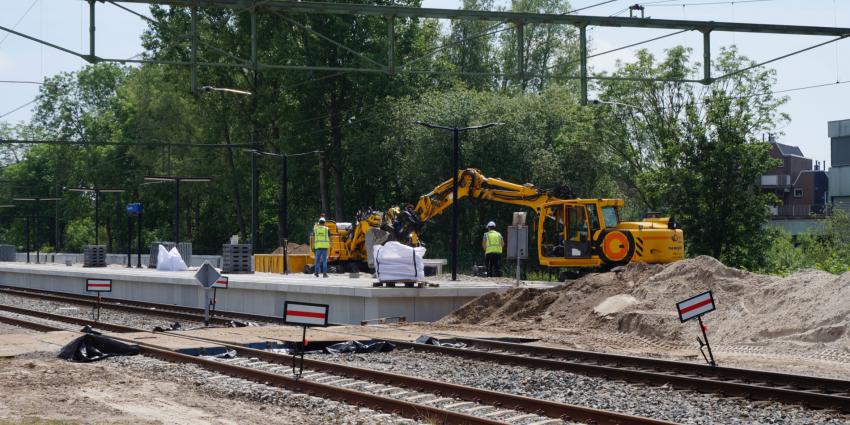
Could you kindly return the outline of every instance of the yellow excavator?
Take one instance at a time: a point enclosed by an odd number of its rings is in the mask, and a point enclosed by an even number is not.
[[[671,218],[645,218],[637,223],[620,221],[620,210],[624,204],[623,199],[596,199],[574,198],[568,190],[558,189],[550,190],[540,189],[531,184],[518,184],[484,176],[479,170],[470,168],[459,172],[457,200],[468,197],[480,200],[518,205],[532,209],[536,217],[536,234],[539,264],[554,268],[594,270],[607,269],[634,261],[649,263],[668,263],[680,260],[684,257],[683,232]],[[395,207],[384,213],[373,211],[358,214],[356,224],[328,222],[332,241],[328,262],[341,266],[343,271],[368,268],[371,247],[389,240],[395,240],[415,246],[420,244],[420,236],[427,222],[444,212],[454,201],[452,195],[453,179],[449,179],[421,197],[415,206]]]

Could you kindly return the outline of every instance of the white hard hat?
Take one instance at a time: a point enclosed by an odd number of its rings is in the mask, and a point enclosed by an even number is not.
[[[495,222],[493,221],[491,221],[487,223],[487,227],[490,228],[495,228],[496,226]]]
[[[320,217],[318,221],[320,223],[324,223],[326,221],[324,217]]]

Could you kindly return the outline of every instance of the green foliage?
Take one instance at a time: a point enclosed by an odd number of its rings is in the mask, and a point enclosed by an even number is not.
[[[759,141],[761,132],[773,130],[787,118],[777,112],[785,98],[774,98],[770,91],[775,79],[775,71],[749,67],[755,63],[739,55],[734,48],[723,48],[714,64],[714,74],[731,74],[700,91],[690,84],[677,82],[606,81],[601,84],[603,98],[616,100],[615,106],[601,110],[604,119],[620,123],[605,126],[610,135],[605,142],[620,161],[614,169],[628,191],[648,210],[665,212],[676,217],[684,229],[688,255],[709,254],[731,265],[751,269],[765,267],[765,252],[769,250],[772,239],[763,229],[767,221],[768,207],[776,203],[774,196],[762,193],[757,184],[758,177],[775,165],[769,154],[769,145]],[[637,62],[620,65],[614,77],[637,78],[697,78],[699,64],[690,62],[690,50],[679,47],[668,50],[665,58],[659,61],[646,51],[639,52]]]

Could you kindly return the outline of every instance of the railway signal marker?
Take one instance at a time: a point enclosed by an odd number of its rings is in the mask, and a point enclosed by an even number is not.
[[[677,309],[680,321],[683,323],[692,319],[697,318],[704,339],[696,338],[700,345],[699,349],[707,363],[712,366],[717,366],[712,353],[706,332],[707,327],[703,323],[701,316],[716,309],[712,291],[707,291],[677,303]],[[703,347],[707,347],[708,355],[703,351]]]
[[[286,301],[284,305],[284,323],[291,325],[302,326],[303,330],[302,338],[302,342],[296,346],[296,350],[293,356],[292,370],[297,380],[303,372],[303,360],[306,344],[307,346],[306,331],[308,326],[328,326],[329,305],[325,304],[321,304]],[[300,353],[301,359],[299,371],[295,373],[296,363],[296,356]]]
[[[98,321],[99,319],[101,308],[101,293],[106,292],[112,292],[112,279],[106,279],[86,278],[86,292],[97,292],[97,303],[95,309],[93,309],[92,314],[93,320]]]
[[[210,310],[210,306],[212,302],[209,289],[219,281],[223,276],[206,260],[196,273],[195,277],[204,288],[205,290],[205,310],[204,319],[205,325],[209,325]]]
[[[112,292],[112,279],[98,279],[90,278],[86,280],[86,291],[91,292]]]

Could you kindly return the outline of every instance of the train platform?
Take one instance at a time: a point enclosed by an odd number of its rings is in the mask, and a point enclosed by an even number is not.
[[[230,274],[228,288],[216,290],[217,309],[281,317],[285,301],[293,301],[326,304],[330,306],[329,322],[343,324],[359,324],[365,320],[403,316],[409,321],[436,321],[467,302],[486,293],[507,291],[514,286],[510,284],[483,280],[433,280],[437,287],[374,287],[375,279],[366,273],[355,278],[337,274],[323,278],[301,273],[285,275],[266,273]],[[86,279],[112,279],[112,292],[103,295],[114,298],[203,308],[205,301],[204,291],[194,276],[197,270],[177,272],[114,266],[102,268],[87,268],[77,265],[2,262],[0,266],[0,284],[19,287],[79,294],[86,294]]]

